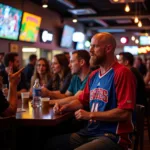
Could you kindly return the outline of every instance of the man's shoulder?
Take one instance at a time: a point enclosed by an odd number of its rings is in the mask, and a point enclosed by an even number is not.
[[[130,69],[129,69],[123,65],[118,63],[115,63],[115,64],[112,68],[116,74],[117,74],[130,73],[128,74],[132,73]]]
[[[98,72],[99,74],[100,69],[99,68],[95,70],[90,73],[89,78],[95,77],[93,76],[96,75]]]

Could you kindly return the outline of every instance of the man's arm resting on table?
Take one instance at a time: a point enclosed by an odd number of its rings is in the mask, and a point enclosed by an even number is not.
[[[83,108],[83,104],[78,100],[75,100],[73,101],[68,104],[66,104],[62,105],[59,111],[62,113],[64,112],[75,111],[79,109],[82,109]]]
[[[124,121],[130,119],[132,115],[132,110],[123,109],[117,108],[114,109],[102,112],[90,112],[89,119],[89,120],[93,120],[108,121]]]
[[[67,97],[68,95],[65,94],[67,93],[63,94],[59,92],[61,91],[49,91],[48,96],[53,99],[59,99]]]
[[[82,91],[78,91],[74,96],[69,96],[61,99],[51,100],[50,99],[50,104],[53,104],[53,106],[56,102],[61,105],[69,103],[74,100],[78,99],[79,95],[83,92]]]

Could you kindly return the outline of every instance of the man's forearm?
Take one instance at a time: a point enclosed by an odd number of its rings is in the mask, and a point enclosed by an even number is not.
[[[82,102],[81,104],[79,100],[74,100],[68,104],[66,104],[61,107],[64,108],[60,110],[60,111],[64,111],[62,110],[64,109],[65,112],[75,111],[79,109],[82,109],[83,107]]]
[[[59,92],[61,91],[50,91],[49,90],[48,95],[50,98],[51,99],[61,99],[66,97],[68,96]]]
[[[124,121],[130,119],[132,115],[132,111],[131,110],[127,110],[116,108],[108,111],[100,112],[91,112],[90,115],[90,119],[93,120],[108,121]]]

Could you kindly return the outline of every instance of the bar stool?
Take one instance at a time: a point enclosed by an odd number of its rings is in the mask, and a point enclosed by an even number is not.
[[[137,103],[136,108],[136,118],[135,133],[134,148],[134,150],[138,150],[138,145],[140,146],[140,150],[143,150],[144,136],[144,121],[145,107],[142,105],[138,105]]]

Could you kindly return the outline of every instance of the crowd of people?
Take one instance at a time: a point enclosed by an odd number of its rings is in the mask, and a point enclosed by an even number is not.
[[[15,115],[17,107],[17,100],[20,96],[22,92],[29,91],[32,97],[32,88],[36,79],[38,79],[40,84],[42,97],[50,97],[49,105],[54,105],[53,110],[55,114],[61,114],[70,111],[74,111],[76,120],[85,120],[88,125],[77,132],[58,136],[51,138],[48,141],[44,146],[45,150],[53,150],[57,149],[61,150],[70,150],[74,149],[79,150],[88,149],[93,150],[97,149],[102,150],[127,150],[131,145],[132,138],[131,138],[134,128],[134,118],[132,117],[134,112],[135,104],[143,104],[146,108],[147,104],[145,86],[150,80],[150,64],[148,59],[146,65],[143,63],[141,58],[138,57],[134,60],[132,53],[124,52],[120,53],[117,58],[115,57],[116,41],[114,37],[109,33],[98,33],[92,37],[89,53],[87,50],[80,50],[72,52],[70,58],[66,56],[66,53],[53,56],[51,66],[46,58],[39,58],[38,61],[36,55],[29,56],[29,64],[23,68],[20,69],[19,57],[17,53],[6,53],[3,60],[0,56],[0,116],[3,117],[13,115]],[[7,84],[7,88],[3,89],[2,90],[3,84]]]

